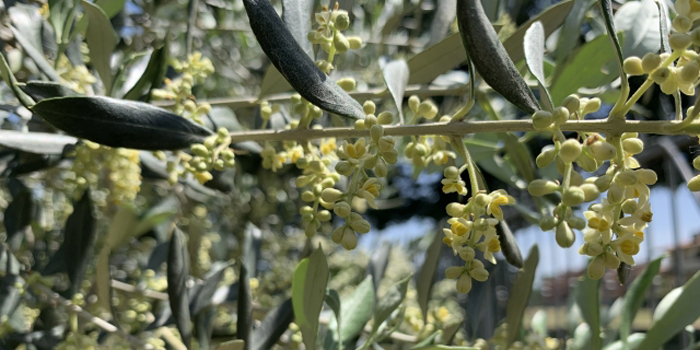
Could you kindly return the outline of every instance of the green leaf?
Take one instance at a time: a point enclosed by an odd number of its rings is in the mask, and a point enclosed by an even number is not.
[[[66,221],[64,233],[65,237],[64,242],[66,249],[65,259],[69,279],[71,283],[69,290],[69,296],[71,296],[80,290],[87,267],[90,262],[93,255],[93,249],[97,236],[95,214],[95,207],[91,199],[90,189],[86,189],[83,193],[82,197],[74,205],[73,211]]]
[[[408,62],[409,70],[410,74],[408,84],[426,84],[431,82],[438,76],[450,70],[466,61],[467,57],[459,32],[451,35],[413,57]]]
[[[232,340],[230,341],[224,342],[219,345],[216,349],[219,350],[244,350],[246,345],[244,341],[240,340]]]
[[[289,327],[289,326],[294,319],[294,314],[291,299],[287,299],[279,305],[268,312],[258,328],[256,328],[252,335],[252,339],[251,350],[267,350],[272,348],[277,342],[282,335]]]
[[[445,223],[441,223],[438,228],[431,243],[426,252],[424,261],[422,266],[421,266],[416,284],[418,304],[421,309],[423,320],[427,320],[428,304],[429,303],[436,273],[442,249],[444,244],[443,239],[444,235],[441,228]]]
[[[342,318],[340,326],[340,338],[338,338],[337,323],[332,321],[328,326],[329,332],[327,333],[324,345],[324,349],[337,349],[339,342],[343,349],[355,349],[355,342],[360,335],[366,324],[371,319],[374,302],[374,289],[371,276],[367,276],[357,287],[351,296],[343,300],[341,310]]]
[[[243,252],[242,250],[243,258],[243,262],[246,266],[251,276],[255,276],[257,272],[257,261],[260,255],[262,240],[262,234],[260,229],[252,223],[248,222],[243,234],[244,235]]]
[[[524,263],[521,251],[508,225],[505,221],[500,221],[496,228],[499,240],[501,247],[501,251],[505,258],[508,263],[513,266],[519,268],[524,268]]]
[[[141,216],[133,229],[132,237],[137,237],[149,231],[153,228],[166,221],[178,213],[180,204],[179,200],[173,195],[165,198],[153,206],[152,206]]]
[[[170,243],[167,264],[167,291],[169,303],[178,330],[184,344],[189,348],[191,343],[192,329],[188,294],[187,281],[189,274],[189,257],[184,235],[176,226],[173,231]]]
[[[553,106],[550,94],[548,90],[545,78],[544,67],[545,35],[544,28],[541,22],[537,21],[528,28],[525,34],[523,46],[526,64],[530,72],[536,79],[538,83],[540,94],[540,99],[546,110],[553,111]]]
[[[313,104],[326,111],[354,119],[362,119],[365,115],[361,105],[344,91],[331,79],[317,67],[314,61],[301,48],[268,1],[252,0],[243,0],[250,21],[250,25],[262,49],[275,66],[300,95]]]
[[[329,276],[328,264],[324,253],[320,245],[309,257],[302,260],[297,266],[294,272],[292,283],[292,299],[295,321],[299,327],[302,334],[304,344],[309,349],[315,349],[320,313],[323,306],[324,297],[326,293],[326,287]]]
[[[616,12],[614,16],[614,25],[616,32],[623,32],[626,41],[622,45],[622,51],[623,57],[637,56],[642,57],[649,52],[658,52],[661,48],[661,40],[662,34],[660,30],[659,12],[654,0],[644,0],[640,1],[630,1],[623,4]]]
[[[700,317],[700,303],[697,302],[697,296],[700,295],[700,272],[696,272],[691,279],[682,286],[667,294],[657,306],[657,309],[654,314],[654,322],[646,333],[646,337],[639,346],[638,349],[658,349],[675,335],[683,330],[685,326],[691,324]]]
[[[203,143],[204,138],[211,135],[210,131],[182,117],[157,107],[142,102],[126,101],[106,97],[92,96],[76,96],[45,99],[33,106],[31,110],[52,125],[74,136],[112,147],[118,147],[148,150],[172,150],[185,148],[194,143]]]
[[[49,21],[53,27],[56,38],[56,42],[60,44],[67,44],[69,41],[69,35],[77,6],[74,0],[48,0],[49,10]]]
[[[427,46],[431,46],[441,40],[449,33],[451,24],[453,23],[456,16],[455,12],[456,4],[456,0],[437,0],[437,7],[430,28],[430,40]]]
[[[78,141],[76,138],[64,135],[38,132],[25,132],[6,130],[0,130],[0,145],[4,147],[30,153],[41,154],[48,154],[59,155],[63,153],[64,148],[68,145],[73,145]]]
[[[307,35],[311,26],[314,1],[310,0],[282,0],[282,18],[285,25],[296,41],[310,59],[314,59],[314,55],[313,44],[307,39]]]
[[[577,52],[572,55],[570,60],[565,65],[561,65],[561,70],[556,73],[551,88],[553,103],[556,105],[560,105],[564,98],[573,93],[576,93],[580,87],[596,88],[616,80],[617,74],[605,71],[607,64],[615,59],[615,53],[609,49],[609,44],[607,35],[601,35],[581,47]]]
[[[18,87],[35,101],[39,101],[47,98],[73,96],[81,96],[78,93],[66,86],[60,83],[44,81],[28,81],[30,82],[17,84]]]
[[[600,280],[593,280],[584,275],[584,276],[580,278],[575,291],[576,302],[578,305],[584,320],[589,327],[590,333],[590,345],[592,349],[599,349],[602,345],[602,341],[600,337],[600,309],[599,294]]]
[[[22,105],[27,108],[31,107],[35,102],[24,92],[19,88],[18,83],[9,66],[6,60],[4,55],[0,54],[0,73],[3,81],[5,82]]]
[[[404,124],[404,118],[402,108],[404,94],[409,78],[409,67],[405,60],[399,59],[387,63],[382,69],[384,80],[396,106],[399,119],[399,124]]]
[[[185,54],[187,55],[191,54],[195,28],[197,18],[199,11],[199,0],[189,0],[188,7],[187,6],[188,17],[186,31],[185,35],[186,39],[185,48]]]
[[[146,102],[150,101],[152,90],[160,86],[165,76],[167,70],[170,44],[169,36],[167,36],[165,42],[159,47],[153,50],[150,57],[145,70],[141,76],[130,90],[125,94],[123,98],[129,100],[137,100],[146,92]]]
[[[333,311],[335,315],[336,321],[336,337],[340,338],[342,331],[342,317],[341,304],[340,297],[337,291],[333,289],[328,289],[325,298],[325,302]]]
[[[667,9],[665,4],[659,1],[654,1],[656,5],[658,11],[659,21],[660,45],[661,49],[665,52],[671,53],[671,50],[669,40],[670,35],[670,31],[668,25],[669,18]]]
[[[112,26],[108,16],[100,7],[92,3],[82,0],[82,6],[85,11],[85,14],[89,19],[87,31],[85,35],[87,44],[90,51],[90,61],[97,72],[101,79],[107,95],[111,93],[113,75],[110,63],[112,54],[118,42],[118,37]]]
[[[573,1],[573,6],[561,27],[561,31],[556,48],[556,66],[563,65],[566,59],[575,48],[581,35],[581,25],[585,17],[586,13],[597,0],[579,0],[577,1]]]
[[[508,324],[508,334],[506,344],[506,348],[512,344],[520,330],[525,309],[527,306],[532,289],[536,270],[539,260],[539,250],[536,243],[531,248],[523,268],[518,274],[511,288],[511,292],[507,302],[505,322]]]
[[[108,18],[112,18],[118,14],[124,7],[126,3],[126,0],[96,0],[95,3],[98,6],[103,9]]]
[[[245,264],[240,265],[238,296],[237,305],[237,325],[236,334],[237,338],[243,340],[245,343],[244,349],[246,350],[250,349],[252,328],[253,327],[252,304],[252,296],[250,286],[250,279],[248,274],[248,270]]]
[[[199,314],[212,304],[212,298],[224,276],[225,270],[233,264],[227,262],[219,261],[212,264],[212,266],[203,278],[203,282],[196,291],[195,295],[191,298],[190,307],[191,314],[195,315]]]
[[[111,252],[108,246],[104,246],[101,250],[97,261],[95,277],[95,282],[96,292],[98,299],[98,306],[100,306],[106,310],[111,310],[111,275],[109,267],[110,256]]]
[[[41,51],[43,47],[42,42],[42,34],[43,18],[39,11],[39,7],[32,4],[16,3],[7,9],[7,13],[13,24],[17,29],[31,44],[37,50]]]
[[[380,247],[374,249],[367,267],[367,273],[372,276],[373,280],[373,284],[375,288],[375,293],[379,286],[384,275],[390,259],[391,255],[392,244],[388,241],[384,241]]]
[[[457,11],[457,16],[463,43],[468,55],[482,78],[497,92],[517,107],[530,115],[540,109],[534,95],[508,55],[504,47],[484,11],[480,0],[463,0],[458,2]]]
[[[638,310],[642,305],[648,289],[651,285],[655,276],[658,274],[664,255],[650,262],[645,270],[638,276],[633,281],[624,297],[620,325],[619,324],[620,338],[624,341],[626,341],[632,329],[632,323]]]
[[[391,314],[401,305],[405,298],[408,286],[408,283],[412,277],[412,275],[410,275],[405,278],[395,283],[384,296],[380,298],[374,311],[372,335],[376,332],[384,321],[388,319]]]
[[[294,90],[290,84],[274,65],[269,65],[266,71],[260,86],[260,91],[259,98],[264,100],[264,97],[279,93],[288,92]]]
[[[623,68],[624,62],[624,58],[620,41],[617,34],[619,32],[615,29],[615,25],[612,11],[611,0],[600,0],[599,2],[603,16],[607,33],[614,50],[615,57],[617,58],[618,72],[624,86],[628,86],[627,80],[627,76]],[[628,96],[624,96],[625,100]]]
[[[32,58],[36,65],[42,73],[48,77],[52,81],[57,82],[61,82],[61,77],[38,49],[33,46],[30,41],[26,38],[14,27],[10,25],[9,27],[18,43],[21,45],[27,55]]]
[[[430,345],[428,346],[416,348],[414,349],[427,350],[480,350],[480,348],[472,347],[457,346],[437,345]]]

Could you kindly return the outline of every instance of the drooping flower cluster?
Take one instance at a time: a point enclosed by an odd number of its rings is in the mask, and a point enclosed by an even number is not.
[[[344,53],[350,50],[356,50],[360,48],[362,44],[361,37],[353,36],[346,37],[342,32],[350,27],[350,18],[346,11],[338,9],[338,3],[336,2],[334,9],[330,10],[324,6],[321,12],[314,14],[318,27],[314,30],[308,33],[308,39],[311,43],[319,45],[328,55],[327,60],[320,60],[316,61],[317,66],[328,75],[334,69],[333,64],[333,60],[336,53]]]
[[[456,153],[448,148],[449,139],[445,136],[441,135],[423,135],[425,136],[414,137],[406,146],[404,153],[407,158],[410,159],[416,172],[420,172],[432,162],[436,165],[441,166],[448,164],[452,160],[456,158]],[[412,95],[408,101],[409,108],[414,115],[408,124],[416,124],[423,119],[428,120],[434,120],[438,113],[438,108],[432,101],[428,100],[421,101],[418,96]],[[451,118],[448,116],[443,116],[439,122],[448,122]]]

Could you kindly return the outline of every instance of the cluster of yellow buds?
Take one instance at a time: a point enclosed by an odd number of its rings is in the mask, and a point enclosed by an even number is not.
[[[565,99],[563,105],[552,112],[537,112],[533,117],[533,123],[538,129],[554,131],[554,145],[545,147],[535,161],[541,168],[555,162],[558,171],[563,177],[562,182],[540,179],[532,181],[528,186],[529,194],[538,197],[560,192],[562,202],[554,209],[553,215],[541,218],[540,227],[545,231],[554,229],[557,243],[566,248],[572,246],[575,240],[574,229],[584,231],[584,243],[578,252],[593,257],[588,268],[588,276],[596,280],[602,277],[606,268],[616,269],[621,261],[629,265],[634,265],[633,256],[639,252],[639,246],[644,236],[643,231],[651,220],[648,186],[657,182],[656,172],[641,168],[634,156],[642,152],[645,145],[636,133],[625,133],[619,136],[610,136],[606,139],[595,133],[587,134],[586,140],[566,139],[557,127],[571,116],[584,115],[595,110],[587,107],[592,101],[583,101],[573,94]],[[572,209],[586,202],[596,201],[607,190],[606,196],[601,202],[590,205],[583,218],[575,216]],[[605,162],[610,162],[605,175],[585,178],[574,169],[574,164],[589,173],[595,173]],[[553,122],[542,122],[551,116]],[[600,102],[596,102],[596,110]]]
[[[443,229],[445,236],[443,241],[453,249],[454,254],[459,256],[465,262],[465,266],[457,266],[449,267],[446,271],[446,278],[457,279],[457,291],[461,293],[468,293],[472,287],[472,278],[482,282],[487,280],[489,274],[481,261],[475,258],[475,253],[477,249],[483,252],[484,258],[495,265],[496,261],[494,254],[501,250],[500,241],[496,229],[496,225],[503,220],[503,212],[501,206],[515,204],[515,199],[502,190],[497,190],[488,194],[480,193],[470,199],[466,205],[455,202],[448,205],[446,209],[447,213],[451,217],[448,221],[450,228]],[[460,172],[457,168],[450,166],[445,169],[446,177],[453,177]]]
[[[597,112],[601,106],[601,100],[598,98],[581,98],[576,95],[571,95],[563,100],[562,105],[550,112],[545,110],[537,111],[532,117],[532,122],[535,129],[542,131],[546,131],[557,130],[559,125],[565,123],[569,120],[579,120],[589,114]]]
[[[449,138],[445,136],[433,135],[428,135],[414,138],[406,146],[404,154],[407,158],[411,160],[416,171],[420,171],[432,162],[439,166],[447,164],[450,160],[456,158],[456,153],[448,149]],[[410,124],[416,124],[423,119],[434,120],[438,113],[438,107],[430,100],[421,101],[418,96],[414,95],[409,98],[408,104],[410,109],[413,114]],[[443,116],[439,122],[449,122],[451,118],[448,116]]]
[[[336,1],[333,11],[324,6],[321,12],[315,14],[315,18],[318,25],[317,29],[310,32],[307,37],[310,42],[314,44],[319,44],[322,49],[328,54],[328,59],[316,61],[317,66],[323,71],[328,74],[334,68],[332,64],[335,53],[344,53],[350,50],[356,50],[360,48],[362,44],[361,38],[356,36],[350,36],[346,37],[342,32],[350,27],[350,19],[347,11],[339,10],[339,6]]]
[[[65,55],[62,55],[57,58],[58,62],[56,69],[62,79],[61,83],[77,93],[86,94],[93,92],[91,86],[96,82],[96,78],[92,75],[85,65],[72,65]]]
[[[191,173],[202,185],[213,178],[210,170],[222,171],[228,168],[235,166],[235,155],[232,149],[230,149],[231,139],[229,132],[226,128],[219,128],[216,135],[212,135],[205,139],[204,143],[198,144],[193,144],[190,148],[191,154],[182,152],[178,152],[178,157],[167,162],[166,169],[169,174],[168,180],[172,185],[177,182],[178,177],[184,177],[187,173]],[[165,156],[162,152],[159,152],[155,155],[163,160]],[[181,163],[182,167],[178,168]]]
[[[192,92],[193,86],[203,83],[206,77],[214,73],[214,68],[210,59],[203,57],[200,52],[196,52],[189,55],[186,60],[182,61],[175,59],[171,59],[169,63],[174,69],[183,74],[174,80],[166,79],[164,89],[154,89],[151,97],[155,100],[172,100],[176,103],[173,108],[174,113],[181,115],[200,124],[204,124],[202,117],[208,114],[211,110],[210,104],[206,103],[196,103]]]
[[[89,187],[104,192],[107,201],[114,204],[130,203],[134,200],[140,189],[141,181],[141,171],[138,151],[120,148],[112,148],[86,140],[75,148],[75,158],[70,171],[66,174],[66,182],[74,184],[74,195],[77,199],[82,195],[83,191]],[[95,199],[98,205],[104,205],[107,203],[97,199],[103,196],[97,195]]]

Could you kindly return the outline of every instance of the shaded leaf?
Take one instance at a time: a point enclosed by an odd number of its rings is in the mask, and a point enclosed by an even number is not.
[[[627,85],[627,76],[623,69],[624,61],[623,63],[624,58],[620,41],[617,35],[618,32],[615,27],[614,19],[612,11],[611,0],[600,0],[599,2],[603,15],[607,33],[614,50],[615,56],[617,58],[617,62],[619,71],[619,75],[623,81],[623,84]],[[624,96],[625,100],[628,96]]]
[[[167,62],[169,54],[170,43],[169,36],[167,36],[165,42],[159,47],[153,50],[150,57],[146,68],[141,76],[130,90],[125,94],[123,98],[129,100],[136,100],[146,93],[145,103],[149,101],[151,97],[151,91],[160,86],[165,76],[168,66]]]
[[[700,317],[700,303],[697,302],[697,297],[700,293],[700,272],[696,272],[692,278],[681,287],[679,287],[677,292],[672,291],[658,304],[657,309],[654,314],[654,322],[648,330],[644,339],[637,349],[658,349],[665,343],[678,333],[682,331],[687,325],[691,324]],[[661,304],[665,304],[663,309]]]
[[[290,84],[274,65],[270,64],[268,67],[263,77],[260,87],[260,91],[259,98],[263,99],[264,97],[278,93],[288,92],[294,90]]]
[[[107,310],[111,310],[111,275],[109,265],[111,252],[108,246],[104,246],[99,253],[96,267],[95,280],[95,285],[98,305]]]
[[[0,319],[4,317],[8,317],[13,314],[20,304],[22,293],[21,289],[25,289],[25,282],[19,275],[9,274],[0,278]]]
[[[451,35],[434,45],[424,50],[409,60],[408,63],[410,74],[408,84],[425,84],[429,83],[442,74],[452,69],[466,61],[467,57],[459,32]]]
[[[426,252],[424,262],[420,269],[416,286],[418,303],[421,309],[424,322],[427,320],[428,304],[430,299],[435,277],[443,245],[443,234],[441,228],[443,224],[441,223],[438,228],[431,243]]]
[[[32,218],[35,206],[31,190],[18,180],[16,180],[17,189],[10,204],[6,208],[3,216],[3,220],[7,237],[6,236],[6,241],[10,241],[14,236],[22,232],[30,225]]]
[[[272,62],[299,94],[310,102],[324,110],[343,116],[358,119],[365,118],[362,106],[345,92],[331,79],[317,67],[313,60],[306,55],[269,2],[265,0],[243,0],[249,18],[251,27],[261,47]]]
[[[28,108],[33,105],[34,105],[34,101],[25,93],[18,87],[18,83],[15,77],[12,73],[12,71],[6,60],[4,55],[0,53],[0,73],[2,76],[2,80],[5,82],[22,105]]]
[[[405,298],[409,282],[412,276],[411,274],[405,278],[395,283],[378,302],[374,311],[373,326],[372,333],[375,333],[385,320],[387,320],[392,313],[399,307]]]
[[[508,225],[505,221],[500,221],[496,228],[499,240],[501,247],[501,251],[505,258],[508,263],[513,266],[519,268],[523,268],[524,264],[522,256],[521,251]]]
[[[252,296],[250,288],[250,279],[248,274],[248,270],[245,264],[241,264],[240,268],[239,277],[237,308],[237,328],[236,332],[237,338],[244,341],[245,343],[244,349],[250,349],[251,337],[253,323],[252,308]]]
[[[149,150],[172,150],[186,148],[191,144],[203,142],[204,138],[211,135],[210,131],[182,117],[157,107],[142,102],[126,101],[106,97],[92,96],[86,97],[67,97],[44,99],[32,107],[32,111],[54,126],[74,136],[112,147],[118,147]]]
[[[118,42],[118,37],[111,24],[109,18],[103,10],[98,6],[92,3],[82,0],[82,6],[89,20],[87,30],[85,36],[88,47],[90,51],[90,62],[97,72],[103,84],[107,95],[109,95],[112,87],[113,74],[110,63],[112,54]]]
[[[192,51],[192,46],[194,35],[197,17],[199,10],[199,0],[189,0],[188,5],[188,17],[186,31],[186,38],[185,51],[186,55],[190,55]]]
[[[69,296],[71,297],[80,290],[83,278],[88,265],[93,255],[93,249],[97,236],[95,214],[95,208],[92,202],[90,189],[89,188],[84,191],[82,196],[79,201],[74,204],[73,211],[66,221],[64,232],[64,244],[68,253],[64,256],[68,275],[71,285],[69,289]]]
[[[65,135],[47,133],[33,132],[25,132],[6,130],[0,130],[0,146],[25,152],[40,154],[48,154],[61,155],[66,146],[75,144],[78,140],[73,137]]]
[[[536,270],[539,260],[539,249],[536,243],[530,250],[527,258],[524,264],[524,268],[519,272],[511,288],[511,292],[507,302],[505,322],[508,324],[508,334],[506,342],[506,348],[512,344],[520,330],[522,322],[523,315],[528,303],[534,281]]]
[[[384,80],[396,106],[399,119],[399,124],[404,124],[404,120],[402,104],[405,90],[409,80],[409,67],[405,60],[399,59],[387,63],[382,69]]]
[[[566,59],[574,49],[579,41],[579,37],[581,36],[581,25],[589,8],[597,1],[595,0],[581,0],[577,1],[573,1],[573,6],[564,23],[562,24],[561,31],[556,48],[556,66],[562,65]]]
[[[457,3],[457,16],[463,43],[468,55],[482,78],[498,93],[526,113],[531,114],[538,110],[539,106],[533,94],[520,74],[504,48],[484,11],[480,0],[462,0]]]
[[[455,11],[456,5],[456,0],[437,0],[437,7],[430,28],[430,40],[428,46],[431,46],[443,39],[445,35],[450,31],[450,27],[454,20],[456,15]]]
[[[302,260],[297,266],[293,274],[292,287],[292,298],[295,321],[300,328],[305,346],[310,349],[315,348],[320,313],[322,308],[328,280],[329,276],[328,264],[324,253],[320,246],[308,257]]]
[[[241,340],[232,340],[220,344],[216,349],[219,350],[241,350],[245,349],[245,342]]]
[[[252,223],[248,222],[244,231],[244,240],[242,248],[243,262],[246,266],[248,271],[251,276],[256,276],[257,270],[257,261],[261,251],[262,239],[262,234],[260,229]]]
[[[340,338],[342,331],[342,309],[340,297],[337,291],[333,289],[328,289],[325,298],[325,302],[331,309],[335,313],[336,327],[335,332],[337,333],[336,338]]]
[[[189,258],[184,235],[176,226],[172,234],[169,250],[167,265],[167,291],[169,299],[169,304],[175,319],[176,325],[184,344],[189,348],[191,343],[191,338],[192,332],[189,305],[188,290],[186,284],[189,273]]]
[[[117,15],[124,7],[126,3],[126,0],[96,0],[95,3],[98,6],[103,9],[107,17],[111,18]]]
[[[378,249],[374,249],[367,267],[368,274],[372,276],[373,280],[373,284],[375,288],[375,296],[376,294],[376,289],[378,289],[381,281],[385,273],[391,254],[391,250],[392,246],[388,241],[384,241]]]
[[[553,107],[550,94],[548,90],[545,78],[544,67],[545,35],[544,28],[541,22],[537,21],[528,28],[525,34],[523,46],[526,64],[530,72],[537,80],[540,92],[540,99],[545,108],[546,109],[552,111]]]
[[[26,83],[19,83],[18,86],[22,91],[28,95],[35,101],[39,101],[47,98],[73,96],[79,96],[80,94],[60,83],[44,81],[30,81]]]
[[[190,310],[192,315],[197,315],[212,304],[212,298],[217,289],[219,284],[223,278],[225,269],[232,265],[226,262],[215,262],[203,278],[203,282],[194,295],[190,303]]]
[[[617,279],[621,286],[625,284],[626,284],[627,281],[629,277],[631,270],[631,266],[623,262],[621,262],[617,269]]]
[[[269,311],[262,321],[260,326],[256,328],[252,335],[252,339],[251,350],[266,350],[271,349],[286,330],[294,319],[294,314],[291,299],[287,299],[275,308]]]
[[[356,340],[360,335],[366,324],[371,318],[374,304],[374,289],[371,276],[367,276],[357,287],[351,296],[344,299],[341,308],[342,317],[340,327],[340,338],[338,338],[337,323],[332,320],[328,326],[329,332],[327,333],[324,345],[324,349],[337,349],[340,342],[343,349],[354,349]]]
[[[9,27],[18,43],[20,44],[27,55],[32,58],[39,70],[51,80],[55,82],[60,82],[61,80],[60,76],[52,66],[46,59],[43,54],[39,49],[35,48],[28,39],[23,36],[15,27],[9,25]]]
[[[311,18],[313,9],[314,1],[310,0],[282,0],[282,18],[285,25],[293,37],[309,58],[314,59],[313,45],[306,37],[312,22]]]
[[[7,275],[12,274],[18,275],[20,271],[20,265],[17,259],[6,245],[3,242],[0,246],[0,272]]]
[[[583,319],[589,327],[590,332],[590,344],[591,348],[596,349],[602,347],[602,342],[599,331],[593,331],[600,329],[600,307],[599,294],[600,280],[593,280],[585,276],[580,278],[575,291],[576,302],[578,305]]]

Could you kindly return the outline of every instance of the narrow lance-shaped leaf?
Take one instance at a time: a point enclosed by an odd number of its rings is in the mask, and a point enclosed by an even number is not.
[[[441,252],[443,245],[443,234],[441,228],[443,224],[440,224],[437,231],[434,236],[433,240],[427,250],[423,264],[420,269],[417,282],[417,294],[418,302],[422,312],[423,320],[427,320],[428,304],[430,297]]]
[[[291,323],[294,319],[294,314],[291,299],[287,299],[268,313],[262,321],[259,327],[256,328],[252,335],[251,350],[267,350],[272,348],[277,342],[282,335],[288,328]]]
[[[395,60],[388,63],[382,69],[384,80],[396,106],[399,119],[399,124],[404,124],[404,119],[402,107],[404,93],[409,80],[409,67],[405,60],[399,59],[400,60]]]
[[[412,276],[412,274],[394,284],[378,302],[374,312],[373,325],[372,333],[374,334],[379,328],[385,320],[387,320],[392,313],[399,307],[405,298],[409,282]]]
[[[319,322],[319,316],[322,308],[328,280],[329,276],[328,264],[324,253],[320,246],[308,257],[302,260],[297,266],[294,272],[292,282],[292,298],[295,321],[299,327],[302,334],[304,344],[309,349],[314,349],[315,347]]]
[[[0,145],[8,148],[36,154],[46,154],[61,155],[66,146],[75,144],[78,140],[73,137],[64,135],[38,132],[25,132],[5,130],[0,130]]]
[[[392,246],[389,241],[384,241],[381,246],[374,250],[370,258],[367,268],[367,273],[372,276],[375,289],[375,294],[376,296],[376,291],[385,273],[391,254],[391,250]]]
[[[506,343],[506,347],[510,346],[519,332],[524,312],[529,300],[535,276],[536,269],[539,261],[539,250],[536,244],[531,248],[523,268],[518,274],[513,284],[506,308],[506,322],[508,325],[508,334]]]
[[[140,98],[143,93],[147,92],[145,101],[148,102],[151,97],[151,91],[159,86],[163,80],[167,70],[167,61],[169,53],[170,41],[168,35],[163,45],[153,50],[149,59],[148,63],[144,72],[133,87],[125,94],[123,98],[129,100],[136,100]]]
[[[617,32],[615,28],[611,4],[611,0],[600,0],[599,4],[601,8],[608,36],[616,54],[620,78],[621,80],[621,90],[622,92],[611,114],[614,114],[619,107],[620,109],[627,99],[629,91],[629,85],[626,73],[624,72],[623,65],[624,66],[622,48],[617,36]]]
[[[500,244],[501,246],[501,251],[505,258],[508,263],[513,266],[519,268],[523,268],[524,264],[521,251],[514,238],[513,234],[508,225],[505,221],[501,221],[496,227]]]
[[[17,86],[18,82],[12,72],[12,71],[3,54],[0,54],[0,73],[1,77],[7,85],[8,85],[15,96],[24,107],[28,108],[32,106],[35,102],[25,93]]]
[[[337,349],[339,345],[344,349],[354,349],[355,342],[359,337],[367,322],[371,319],[374,302],[374,289],[371,276],[367,276],[362,283],[359,284],[351,296],[343,300],[341,311],[342,317],[339,332],[336,331],[337,323],[331,322],[328,327],[329,331],[326,336],[324,344],[324,349]]]
[[[597,349],[601,347],[602,343],[600,332],[594,330],[600,330],[600,307],[599,294],[600,280],[593,280],[584,275],[579,281],[575,290],[576,303],[578,304],[582,317],[589,327],[591,336],[590,337],[590,345],[592,349]]]
[[[307,56],[286,27],[268,0],[243,0],[250,21],[250,25],[262,49],[275,66],[300,95],[313,104],[326,111],[350,118],[361,119],[365,116],[361,105],[340,88],[337,84],[318,68],[312,59]]]
[[[111,56],[118,42],[118,37],[111,24],[110,20],[103,10],[98,6],[92,3],[82,0],[82,6],[89,20],[87,30],[85,35],[87,44],[90,51],[90,61],[101,79],[107,95],[111,92],[113,76],[110,64],[111,60]]]
[[[665,52],[671,53],[671,50],[669,40],[670,31],[668,25],[667,21],[668,17],[666,6],[665,4],[658,0],[654,0],[656,5],[659,13],[659,23],[660,39],[661,49]]]
[[[622,340],[625,344],[632,328],[632,324],[637,312],[642,305],[649,287],[651,286],[654,278],[658,273],[664,256],[662,256],[650,262],[645,270],[638,276],[633,281],[624,297],[619,328],[621,341]]]
[[[55,82],[59,82],[61,80],[60,76],[52,66],[46,59],[43,55],[43,53],[38,51],[17,29],[10,25],[9,27],[16,39],[22,47],[27,55],[31,57],[34,62],[41,72],[46,75],[49,79]]]
[[[537,79],[540,92],[540,99],[545,108],[551,112],[553,109],[553,104],[548,90],[546,84],[544,69],[545,32],[542,23],[537,21],[529,27],[525,34],[523,45],[526,63],[530,73]]]
[[[342,308],[339,293],[333,289],[328,289],[325,298],[325,302],[331,309],[335,315],[336,324],[335,331],[336,335],[336,339],[340,339],[342,332]]]
[[[310,0],[282,0],[282,18],[285,25],[299,45],[300,45],[305,53],[312,59],[314,58],[314,52],[312,43],[307,39],[307,35],[311,21],[314,1]]]
[[[188,7],[188,17],[186,33],[186,54],[188,55],[191,53],[193,40],[196,21],[199,10],[199,0],[189,0]]]
[[[539,109],[536,99],[510,58],[484,11],[480,0],[459,0],[457,6],[457,17],[464,46],[475,67],[484,80],[497,92],[517,107],[530,115]]]
[[[68,274],[71,284],[69,291],[69,295],[71,296],[80,290],[83,278],[88,265],[93,255],[93,249],[97,236],[96,232],[94,208],[91,198],[90,189],[86,189],[81,198],[74,206],[73,211],[66,221],[65,230],[65,239],[63,244],[70,253],[65,255],[65,260]]]
[[[167,262],[167,291],[171,310],[176,322],[177,328],[185,345],[189,348],[191,341],[192,332],[188,293],[186,282],[189,275],[189,258],[185,241],[184,234],[176,227],[172,233]]]
[[[211,135],[211,131],[188,120],[165,110],[142,102],[126,101],[106,97],[92,96],[76,96],[45,99],[33,106],[32,111],[52,125],[74,136],[112,147],[118,147],[148,150],[172,150],[185,148],[194,143],[203,142],[204,138]]]
[[[35,101],[39,101],[44,99],[56,97],[75,96],[81,96],[78,93],[66,86],[60,83],[44,81],[28,81],[30,82],[17,84],[18,87]]]
[[[241,264],[240,268],[238,288],[239,287],[237,306],[237,327],[236,334],[237,338],[245,342],[244,350],[250,349],[251,337],[253,323],[252,310],[252,296],[250,288],[250,279],[248,275],[248,270],[245,264]]]

